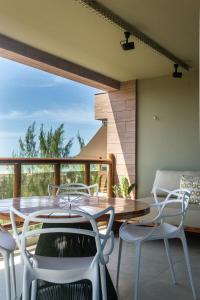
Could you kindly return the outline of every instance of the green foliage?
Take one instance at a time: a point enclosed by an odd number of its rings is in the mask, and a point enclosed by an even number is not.
[[[68,157],[70,153],[71,148],[73,144],[73,138],[69,139],[66,144],[64,136],[65,133],[64,128],[64,123],[54,130],[51,128],[49,131],[45,132],[43,124],[41,125],[39,135],[36,134],[35,129],[35,121],[33,124],[29,126],[25,134],[25,138],[19,137],[19,151],[16,153],[13,151],[12,157],[24,157],[31,158],[38,157],[61,158]],[[84,145],[84,141],[78,132],[78,140],[81,145]]]
[[[114,185],[113,187],[113,191],[116,197],[121,197],[126,198],[130,197],[130,193],[134,190],[135,186],[135,183],[133,183],[130,185],[129,186],[129,182],[127,178],[128,177],[123,176],[119,185]]]
[[[64,124],[61,124],[58,128],[53,131],[52,128],[46,133],[45,134],[44,128],[42,123],[40,130],[39,139],[39,149],[40,157],[48,157],[52,158],[67,157],[69,156],[71,148],[73,144],[73,138],[71,138],[65,145],[64,142]]]
[[[21,185],[22,195],[26,197],[36,195],[40,196],[47,195],[48,193],[47,187],[50,182],[53,182],[54,176],[53,172],[42,172],[38,173],[32,172],[34,173],[26,173],[22,174],[22,181]]]
[[[2,199],[7,198],[11,198],[13,195],[13,175],[11,174],[2,174],[4,175],[0,175],[0,187],[1,185],[0,194],[0,198]]]
[[[20,137],[19,142],[19,151],[11,153],[13,157],[28,157],[26,158],[45,157],[56,158],[69,156],[74,139],[72,138],[65,142],[64,135],[64,123],[54,130],[51,129],[45,133],[43,123],[40,128],[39,135],[36,134],[36,125],[34,121],[28,128],[25,134],[24,138]],[[48,184],[54,182],[54,174],[51,165],[29,166],[27,164],[22,173],[21,186],[22,196],[47,195],[47,190]],[[0,199],[13,197],[13,171],[9,166],[5,174],[1,173],[0,176]],[[72,182],[84,182],[84,167],[77,169],[75,166],[74,171],[71,165],[69,171],[61,173],[61,183]],[[78,131],[77,138],[81,149],[86,146]],[[91,181],[96,183],[97,173],[96,171],[91,173]],[[0,223],[4,222],[1,219]]]
[[[19,156],[22,157],[28,157],[32,158],[37,157],[38,153],[37,149],[36,148],[36,141],[35,126],[35,122],[33,122],[33,124],[29,126],[26,132],[24,139],[23,140],[20,136],[19,143]]]
[[[76,135],[80,148],[81,151],[85,146],[85,141],[84,140],[80,135],[79,131],[78,130],[77,137]]]
[[[52,128],[48,131],[44,131],[44,126],[42,123],[40,129],[38,136],[36,133],[36,124],[34,121],[28,128],[23,139],[21,136],[19,139],[19,151],[15,153],[13,150],[12,157],[23,157],[32,158],[36,157],[53,158],[61,158],[68,157],[74,141],[74,137],[65,142],[64,134],[65,135],[64,125],[63,123],[54,130]],[[79,144],[80,150],[85,146],[85,142],[78,131],[76,138]]]

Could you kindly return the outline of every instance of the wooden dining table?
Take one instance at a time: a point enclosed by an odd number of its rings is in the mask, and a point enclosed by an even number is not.
[[[119,198],[95,197],[82,197],[75,201],[75,199],[64,198],[60,196],[53,197],[45,196],[34,196],[32,197],[23,197],[0,200],[0,219],[8,220],[9,218],[10,207],[13,206],[17,212],[16,221],[23,222],[24,218],[33,212],[40,210],[40,211],[48,209],[60,208],[80,210],[84,211],[94,216],[111,205],[115,211],[115,220],[126,220],[146,215],[150,212],[150,208],[148,204],[142,201]],[[78,241],[82,248],[75,251],[76,240],[77,236],[71,237],[70,235],[70,242],[66,242],[69,237],[64,234],[58,234],[51,236],[43,234],[40,237],[37,244],[35,252],[38,255],[55,257],[56,256],[69,257],[94,256],[96,252],[96,246],[94,238],[88,239],[84,239],[84,235],[82,242]],[[81,299],[86,300],[91,300],[92,291],[90,282],[86,280],[76,283],[72,283],[64,285],[59,285],[47,283],[40,284],[37,294],[37,300],[47,299],[50,300],[58,299],[67,300],[76,300]],[[106,268],[107,294],[108,299],[117,300],[118,298],[109,273]],[[83,223],[85,224],[73,224],[74,227],[87,229],[91,229],[90,224]],[[109,218],[106,214],[96,221],[105,221]],[[43,224],[43,227],[56,226],[56,224]],[[66,224],[61,225],[72,227],[72,224]],[[63,242],[68,246],[63,249]],[[61,249],[58,245],[62,245]]]

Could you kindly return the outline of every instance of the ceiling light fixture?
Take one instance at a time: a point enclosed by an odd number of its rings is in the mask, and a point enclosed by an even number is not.
[[[103,19],[114,24],[120,28],[128,32],[129,32],[136,38],[158,52],[166,57],[174,63],[176,63],[184,69],[188,71],[189,71],[191,67],[184,61],[178,57],[169,50],[165,48],[153,39],[143,32],[137,27],[131,24],[124,19],[122,17],[115,13],[107,7],[100,3],[102,1],[94,0],[75,0],[92,10],[96,13],[100,15]],[[114,2],[116,1],[111,1]]]
[[[128,41],[130,36],[130,32],[126,31],[125,33],[124,31],[125,39],[126,40],[123,40],[120,42],[122,49],[126,51],[129,50],[135,49],[135,47],[134,42],[130,42]]]
[[[179,64],[174,64],[174,68],[175,70],[173,73],[173,77],[176,78],[182,78],[182,72],[178,72],[178,70]]]

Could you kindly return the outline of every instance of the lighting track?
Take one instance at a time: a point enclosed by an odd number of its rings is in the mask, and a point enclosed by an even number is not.
[[[95,0],[75,0],[88,7],[91,8],[101,16],[107,20],[115,24],[125,31],[129,32],[138,39],[167,58],[180,66],[184,69],[188,71],[191,67],[186,63],[171,52],[162,46],[154,40],[141,31],[135,26],[127,22],[119,16],[106,7]]]

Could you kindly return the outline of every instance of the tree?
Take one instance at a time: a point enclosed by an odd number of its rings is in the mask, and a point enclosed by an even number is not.
[[[80,148],[80,150],[84,149],[82,148],[85,147],[85,141],[84,140],[80,135],[79,131],[78,130],[77,137],[76,135]]]
[[[44,132],[44,128],[42,123],[40,130],[39,139],[39,147],[40,157],[65,157],[69,156],[71,148],[73,144],[73,138],[71,138],[65,145],[64,142],[64,124],[62,124],[54,131],[53,132],[52,128],[46,133]]]
[[[40,130],[38,137],[35,131],[35,121],[33,124],[29,126],[25,134],[25,137],[19,139],[19,155],[13,153],[13,156],[26,157],[31,158],[38,157],[51,157],[49,158],[57,157],[55,158],[64,157],[68,157],[70,153],[71,148],[73,144],[73,138],[69,139],[67,143],[65,143],[64,132],[65,134],[64,127],[64,123],[54,130],[51,128],[49,131],[45,132],[43,124],[41,125]]]
[[[19,152],[19,156],[22,157],[28,157],[32,158],[37,157],[38,153],[37,149],[36,148],[36,141],[35,126],[35,122],[33,122],[33,124],[29,126],[26,132],[24,139],[23,140],[20,136],[19,141],[19,148],[20,148]]]

